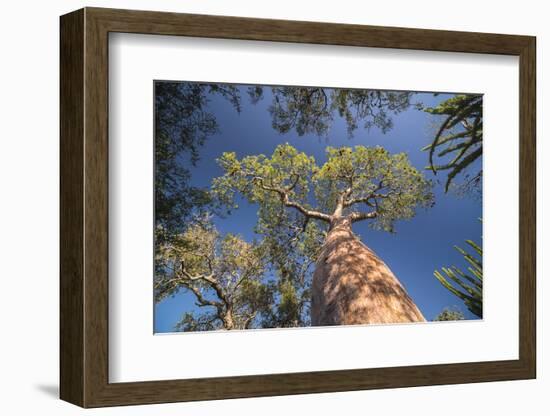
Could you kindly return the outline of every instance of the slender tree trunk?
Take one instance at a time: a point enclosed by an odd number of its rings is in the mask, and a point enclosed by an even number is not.
[[[382,260],[352,233],[350,218],[337,216],[331,222],[331,227],[321,250],[313,276],[312,291],[311,320],[313,326],[383,323],[396,323],[426,321],[424,317],[398,280]]]
[[[235,325],[233,317],[233,312],[232,308],[228,308],[224,315],[223,313],[223,318],[222,318],[224,329],[229,330],[235,329]]]

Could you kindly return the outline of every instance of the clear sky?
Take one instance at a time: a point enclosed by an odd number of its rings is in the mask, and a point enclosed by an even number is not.
[[[270,156],[277,145],[287,142],[299,150],[314,156],[319,166],[326,161],[325,146],[381,145],[391,153],[406,152],[413,166],[424,171],[427,178],[434,179],[435,207],[427,209],[420,209],[412,220],[396,222],[394,234],[372,230],[365,221],[354,224],[353,230],[393,271],[427,319],[431,320],[446,307],[453,307],[461,310],[468,319],[477,319],[463,304],[461,300],[454,296],[437,281],[433,274],[434,270],[453,265],[466,269],[466,265],[462,257],[452,246],[457,245],[465,247],[464,240],[469,239],[481,243],[482,226],[478,218],[482,217],[482,199],[469,196],[458,196],[452,192],[444,193],[444,174],[440,173],[435,177],[431,171],[424,170],[428,163],[428,153],[419,149],[432,142],[437,118],[413,107],[393,117],[394,127],[384,135],[376,126],[366,131],[360,123],[352,138],[348,136],[345,121],[336,115],[327,139],[311,134],[299,137],[294,130],[282,135],[271,127],[271,116],[268,109],[272,96],[269,88],[264,88],[264,99],[256,104],[249,103],[245,85],[240,88],[242,100],[242,110],[240,114],[225,100],[212,95],[208,110],[216,117],[220,131],[209,138],[201,149],[199,162],[193,167],[184,161],[191,172],[191,185],[209,188],[212,178],[224,174],[215,161],[223,152],[234,151],[240,159],[245,155],[262,154]],[[176,296],[170,297],[155,305],[155,332],[171,332],[183,314],[198,309],[194,305],[194,296],[180,291]],[[231,232],[240,235],[248,241],[253,240],[257,206],[240,199],[238,209],[225,219],[215,218],[215,224],[221,233]],[[434,95],[430,93],[416,93],[412,101],[434,106],[451,95]]]

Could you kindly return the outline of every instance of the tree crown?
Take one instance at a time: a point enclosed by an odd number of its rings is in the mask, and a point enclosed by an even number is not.
[[[179,289],[184,288],[194,294],[197,306],[207,308],[208,312],[203,316],[196,317],[191,314],[184,315],[178,329],[189,330],[198,330],[217,329],[223,324],[228,325],[224,320],[231,314],[231,328],[248,328],[257,316],[268,311],[271,303],[272,289],[262,281],[267,267],[264,248],[261,244],[249,243],[232,234],[221,235],[210,223],[198,223],[190,226],[187,230],[159,249],[157,255],[157,261],[163,264],[163,273],[156,273],[155,294],[157,301],[167,296],[174,295]]]
[[[417,206],[430,206],[433,202],[431,183],[412,165],[404,153],[392,154],[381,147],[326,147],[327,161],[319,166],[313,157],[299,151],[288,143],[277,146],[271,157],[260,155],[247,156],[239,160],[234,152],[225,152],[218,161],[225,174],[213,180],[213,192],[224,202],[234,206],[234,193],[239,193],[251,202],[258,203],[262,211],[269,212],[268,207],[275,206],[293,208],[306,218],[329,222],[343,216],[349,218],[352,222],[369,219],[372,227],[392,231],[395,220],[414,217]]]

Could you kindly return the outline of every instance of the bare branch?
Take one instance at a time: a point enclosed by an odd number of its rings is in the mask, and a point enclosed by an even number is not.
[[[354,212],[349,215],[349,217],[352,223],[367,219],[372,219],[376,217],[377,217],[378,213],[375,211],[374,211],[366,213],[364,212]]]

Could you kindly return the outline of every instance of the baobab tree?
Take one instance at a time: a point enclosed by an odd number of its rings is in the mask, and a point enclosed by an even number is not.
[[[391,155],[381,147],[355,147],[327,148],[327,161],[321,166],[317,165],[314,158],[298,151],[288,143],[277,147],[271,157],[260,155],[247,156],[240,160],[231,152],[224,153],[218,161],[225,174],[213,180],[213,191],[225,203],[232,204],[236,192],[259,206],[260,221],[270,223],[270,214],[278,209],[292,210],[304,219],[304,232],[309,229],[309,223],[320,223],[327,231],[316,260],[311,290],[311,325],[326,325],[411,322],[424,321],[424,317],[398,280],[384,262],[353,233],[352,224],[368,220],[370,227],[392,231],[396,220],[414,217],[417,207],[433,205],[431,183],[411,164],[404,153]]]
[[[157,262],[161,265],[155,276],[155,296],[156,302],[183,289],[194,296],[199,313],[186,313],[176,328],[187,331],[222,329],[230,330],[252,328],[263,313],[268,313],[272,301],[272,288],[262,281],[265,271],[266,265],[263,247],[259,244],[249,243],[232,234],[220,235],[210,222],[193,224],[182,234],[175,237],[169,242],[162,245],[157,252]]]

